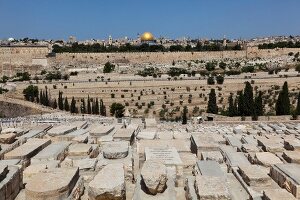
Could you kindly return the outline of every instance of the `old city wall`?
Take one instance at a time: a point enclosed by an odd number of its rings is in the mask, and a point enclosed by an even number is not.
[[[193,60],[217,60],[225,58],[235,59],[252,58],[271,58],[286,55],[290,52],[296,53],[300,51],[300,49],[296,48],[273,49],[267,50],[261,50],[257,48],[248,48],[247,50],[239,51],[227,51],[205,52],[163,52],[165,53],[158,52],[136,53],[61,53],[56,55],[56,58],[48,63],[72,64],[70,65],[83,64],[103,64],[107,62],[120,63],[140,64],[141,63],[164,64],[170,64],[174,61]]]
[[[42,67],[46,67],[48,64],[47,60],[47,56],[49,52],[49,48],[45,46],[19,46],[17,47],[0,47],[0,74],[9,76],[14,74],[19,71],[30,71],[28,72],[34,71]]]
[[[122,63],[138,64],[142,63],[163,64],[170,64],[174,61],[193,60],[212,60],[221,59],[225,57],[236,58],[241,58],[245,57],[245,51],[237,51],[225,52],[220,51],[216,52],[162,52],[164,53],[158,52],[136,53],[67,53],[57,54],[54,62],[57,62],[63,64],[89,63],[90,64],[103,64],[107,62]]]
[[[241,51],[228,51],[206,52],[158,52],[136,53],[59,53],[54,57],[48,58],[47,56],[50,51],[48,47],[44,46],[36,47],[21,46],[23,47],[0,47],[0,75],[14,75],[16,72],[21,71],[37,72],[48,66],[61,65],[72,65],[77,66],[81,64],[102,64],[109,62],[124,64],[139,64],[143,63],[162,64],[170,64],[174,61],[205,60],[217,60],[225,58],[233,59],[254,58],[260,57],[261,58],[271,58],[286,55],[290,52],[296,53],[300,51],[300,49],[292,48],[260,50],[256,47],[251,47]]]

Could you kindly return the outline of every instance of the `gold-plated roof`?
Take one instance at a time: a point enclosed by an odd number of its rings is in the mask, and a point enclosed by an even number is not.
[[[146,33],[143,33],[141,37],[141,41],[153,41],[154,39],[154,38],[153,34],[149,32],[144,32]]]

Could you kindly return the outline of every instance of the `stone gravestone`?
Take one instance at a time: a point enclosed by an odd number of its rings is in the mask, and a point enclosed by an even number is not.
[[[182,165],[182,162],[179,155],[177,151],[174,147],[170,148],[151,148],[147,147],[146,146],[145,151],[146,160],[158,160],[162,162],[163,164],[168,165]]]

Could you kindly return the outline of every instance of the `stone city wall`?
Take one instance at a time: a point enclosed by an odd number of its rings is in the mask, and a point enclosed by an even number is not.
[[[49,48],[46,46],[7,46],[3,47],[4,46],[0,47],[0,75],[12,76],[13,75],[17,72],[27,71],[32,72],[36,71],[37,70],[42,66],[46,66],[48,65],[47,60],[47,56],[49,52]]]
[[[300,52],[300,48],[269,49],[271,50],[260,50],[256,48],[251,47],[246,50],[236,51],[196,52],[158,52],[136,53],[64,53],[56,54],[56,58],[51,60],[50,63],[55,63],[76,65],[81,64],[105,64],[106,62],[136,64],[144,63],[161,64],[170,64],[174,61],[193,60],[217,60],[227,58],[231,59],[256,58],[258,57],[263,58],[271,58],[286,55],[290,52],[296,53]]]
[[[170,64],[174,61],[205,60],[217,60],[227,58],[232,59],[255,58],[259,57],[262,58],[271,58],[286,55],[290,52],[296,53],[300,51],[300,49],[294,48],[275,49],[265,50],[260,50],[256,47],[250,47],[246,50],[238,51],[194,52],[144,52],[136,53],[138,52],[128,53],[59,53],[55,55],[57,56],[48,58],[47,56],[50,51],[48,47],[44,46],[19,46],[17,47],[0,47],[0,75],[6,75],[10,76],[15,74],[16,72],[21,71],[38,72],[44,68],[44,67],[58,65],[72,65],[77,66],[81,64],[104,64],[108,62],[123,64],[139,64],[143,63],[160,64]]]

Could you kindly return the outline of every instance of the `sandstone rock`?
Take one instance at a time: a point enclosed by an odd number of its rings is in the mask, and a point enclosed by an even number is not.
[[[114,142],[108,143],[103,146],[103,154],[104,158],[111,159],[118,159],[127,157],[128,154],[129,144],[128,142],[123,141],[121,142]]]
[[[167,181],[167,173],[166,166],[163,164],[157,161],[151,160],[147,160],[144,164],[141,171],[141,175],[146,187],[146,188],[149,192],[149,193],[154,195],[158,193],[162,193],[165,189]]]
[[[123,164],[117,163],[119,164],[109,164],[102,169],[94,178],[89,184],[88,191],[88,195],[90,200],[121,200],[125,199],[125,184],[124,173]]]

